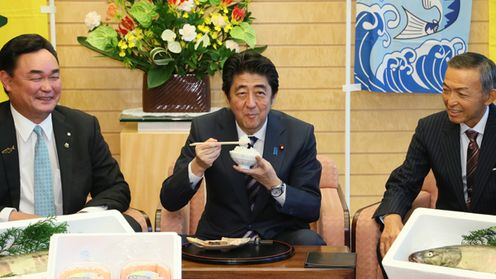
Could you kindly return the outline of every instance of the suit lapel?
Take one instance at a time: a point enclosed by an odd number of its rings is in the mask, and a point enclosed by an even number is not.
[[[1,166],[7,178],[7,186],[9,190],[12,205],[18,209],[20,200],[20,178],[18,150],[16,135],[16,131],[10,109],[10,102],[3,102],[0,107],[0,134],[3,134],[0,138],[0,154],[3,165]]]
[[[460,128],[458,124],[454,124],[449,122],[442,132],[446,135],[441,139],[442,143],[441,142],[442,154],[447,157],[443,161],[447,162],[446,166],[448,173],[448,179],[449,185],[452,185],[459,203],[465,205],[464,193],[462,177],[461,168],[460,147]]]
[[[57,154],[59,162],[63,200],[64,205],[70,203],[66,198],[66,194],[71,191],[67,188],[72,185],[73,177],[72,171],[73,167],[73,139],[73,130],[71,126],[65,121],[65,116],[58,111],[54,109],[52,116],[54,134],[56,142]]]
[[[483,139],[481,144],[479,161],[477,166],[474,189],[473,190],[472,204],[476,206],[479,199],[484,191],[484,188],[489,184],[488,180],[492,171],[492,169],[496,167],[496,109],[495,105],[489,105],[489,114],[483,136]]]

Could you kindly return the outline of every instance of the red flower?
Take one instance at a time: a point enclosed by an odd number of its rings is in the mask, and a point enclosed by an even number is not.
[[[232,0],[222,0],[222,4],[227,5],[231,4],[232,2]]]
[[[118,32],[125,36],[125,35],[135,27],[135,24],[132,18],[126,15],[121,21],[118,26]]]
[[[233,21],[240,22],[242,22],[245,16],[245,10],[241,9],[237,6],[233,9],[232,13],[232,17]]]
[[[188,0],[168,0],[168,3],[174,5],[178,6],[184,2]]]

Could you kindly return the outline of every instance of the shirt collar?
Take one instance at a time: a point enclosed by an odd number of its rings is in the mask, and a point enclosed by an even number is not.
[[[461,123],[460,126],[460,133],[463,134],[468,130],[473,130],[477,132],[482,135],[484,134],[485,127],[487,122],[489,111],[488,106],[486,106],[485,112],[479,122],[472,128],[471,128],[467,125],[465,123]]]
[[[267,125],[268,119],[267,117],[263,125],[257,132],[252,135],[247,135],[240,127],[236,121],[236,125],[238,136],[238,138],[242,138],[241,137],[246,135],[249,136],[256,136],[259,141],[263,142],[265,138],[265,136]]]
[[[11,104],[10,106],[13,118],[14,123],[17,131],[21,137],[24,142],[27,142],[32,133],[35,126],[40,125],[45,134],[48,140],[51,141],[53,136],[52,116],[51,114],[44,120],[39,124],[34,123],[19,113]]]

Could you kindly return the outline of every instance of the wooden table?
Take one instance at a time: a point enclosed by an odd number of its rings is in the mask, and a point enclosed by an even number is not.
[[[335,252],[349,252],[348,247],[320,246],[295,246],[295,254],[289,259],[273,263],[244,265],[219,265],[199,263],[183,260],[182,265],[182,279],[248,279],[252,278],[261,279],[269,278],[294,279],[313,278],[324,279],[331,278],[335,279],[337,278],[350,279],[354,278],[354,269],[304,268],[304,264],[308,251]]]

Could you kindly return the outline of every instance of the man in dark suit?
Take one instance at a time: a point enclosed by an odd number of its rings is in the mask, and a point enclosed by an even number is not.
[[[384,226],[379,245],[381,257],[385,254],[403,227],[402,219],[411,207],[413,201],[420,191],[425,175],[432,169],[438,188],[438,196],[436,207],[440,209],[489,214],[496,214],[496,108],[493,103],[496,98],[496,65],[482,54],[466,53],[454,57],[449,61],[443,84],[442,97],[447,110],[429,116],[420,120],[411,141],[404,163],[393,171],[386,184],[386,190],[383,199],[374,216]],[[470,134],[474,134],[473,139],[470,139]]]
[[[128,209],[130,201],[130,191],[116,162],[112,157],[108,147],[103,138],[96,118],[80,111],[57,105],[61,94],[61,81],[57,54],[49,42],[41,36],[33,34],[26,34],[14,38],[5,44],[0,51],[0,79],[10,100],[0,104],[0,148],[1,152],[0,169],[0,221],[7,221],[40,217],[37,204],[39,199],[36,193],[40,178],[35,178],[35,147],[39,140],[45,142],[48,158],[50,185],[51,190],[45,190],[51,211],[48,215],[58,215],[112,209],[116,209],[122,212]],[[124,216],[135,230],[140,230],[139,224],[130,217]],[[88,195],[91,195],[91,200],[87,202]],[[37,127],[40,135],[35,132]]]
[[[176,163],[173,175],[164,181],[161,192],[161,203],[167,209],[173,211],[178,210],[187,204],[196,192],[201,179],[206,179],[207,199],[204,211],[198,225],[197,236],[206,239],[217,239],[224,236],[229,237],[258,236],[264,239],[276,239],[295,244],[308,245],[321,245],[325,244],[319,235],[309,229],[309,223],[319,219],[321,197],[319,187],[321,167],[316,157],[316,142],[312,126],[279,111],[270,110],[278,89],[278,73],[270,60],[255,52],[248,51],[234,55],[226,61],[223,71],[223,89],[230,107],[193,119],[189,136]],[[243,169],[235,164],[228,153],[234,146],[219,145],[219,141],[236,141],[243,136],[255,136],[254,148],[264,156],[257,156],[257,163],[250,169]],[[257,185],[254,202],[250,202],[247,186],[252,179]],[[194,147],[188,146],[194,142],[204,142]]]

